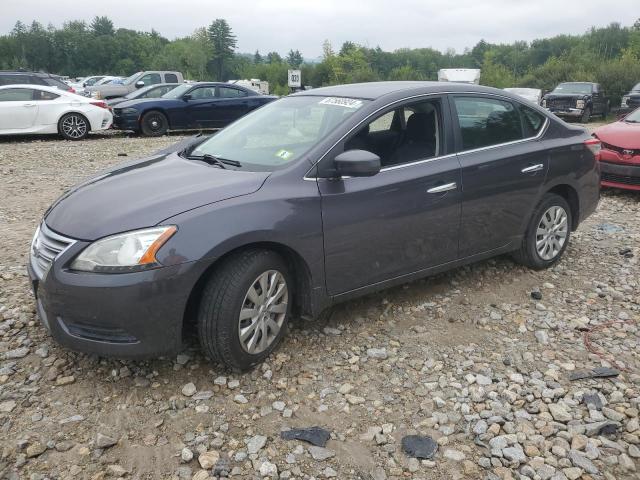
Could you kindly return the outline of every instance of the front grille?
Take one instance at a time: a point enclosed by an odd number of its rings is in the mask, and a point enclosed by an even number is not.
[[[616,152],[622,155],[629,155],[631,156],[640,155],[640,149],[635,150],[627,149],[602,142],[602,148]]]
[[[640,176],[636,177],[602,172],[601,175],[601,180],[603,181],[622,184],[637,186],[640,186]]]
[[[65,250],[75,243],[75,240],[62,236],[52,231],[42,222],[32,242],[30,256],[31,265],[38,278],[42,279],[55,259]]]
[[[549,99],[547,102],[547,107],[560,108],[569,108],[573,107],[573,100],[569,99]]]

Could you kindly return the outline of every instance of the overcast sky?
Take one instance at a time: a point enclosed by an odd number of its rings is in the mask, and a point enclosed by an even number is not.
[[[0,32],[8,33],[18,19],[28,24],[34,19],[44,24],[52,23],[57,26],[70,19],[83,19],[88,21],[96,15],[106,15],[114,21],[115,26],[141,30],[155,29],[170,39],[191,34],[195,28],[209,24],[215,18],[226,18],[237,37],[239,52],[276,51],[285,54],[290,48],[299,49],[307,59],[321,55],[323,41],[328,38],[336,50],[346,40],[373,47],[378,46],[386,50],[408,47],[432,47],[443,51],[450,47],[460,51],[477,43],[481,38],[494,43],[529,40],[557,35],[582,33],[593,25],[604,26],[615,21],[630,26],[640,15],[637,0],[405,0],[161,0],[0,0]]]

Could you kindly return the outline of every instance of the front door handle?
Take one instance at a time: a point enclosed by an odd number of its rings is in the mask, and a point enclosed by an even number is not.
[[[532,173],[543,170],[544,166],[543,164],[534,164],[536,165],[531,165],[522,169],[521,172],[526,174],[527,173]]]
[[[433,194],[440,193],[452,190],[454,190],[457,188],[457,184],[454,182],[450,183],[436,186],[431,188],[427,190],[427,193]]]

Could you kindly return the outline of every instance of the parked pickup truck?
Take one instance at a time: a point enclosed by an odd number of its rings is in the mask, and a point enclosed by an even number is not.
[[[560,117],[577,119],[583,123],[588,123],[592,115],[598,115],[604,118],[609,113],[610,102],[601,86],[597,83],[585,82],[568,82],[559,84],[552,92],[545,95],[542,101],[542,106],[556,115]]]
[[[626,114],[640,107],[640,83],[638,83],[626,94],[622,97],[621,106],[619,113],[622,114]]]
[[[163,83],[183,83],[184,79],[180,72],[170,71],[143,71],[135,73],[124,80],[120,83],[87,87],[86,90],[88,96],[101,99],[110,99],[124,96],[139,88],[146,86]]]

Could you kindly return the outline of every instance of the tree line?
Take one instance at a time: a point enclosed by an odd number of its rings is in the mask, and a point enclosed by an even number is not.
[[[10,33],[0,36],[0,69],[26,69],[75,76],[98,74],[129,75],[136,71],[150,69],[180,70],[188,79],[225,81],[229,79],[258,78],[269,81],[272,93],[287,94],[287,69],[300,67],[304,84],[316,87],[333,84],[385,80],[435,80],[440,68],[478,68],[482,69],[481,84],[500,88],[518,86],[549,90],[561,81],[593,81],[601,83],[612,99],[612,106],[635,84],[640,82],[640,19],[632,26],[626,27],[613,23],[605,27],[593,27],[581,35],[561,35],[529,42],[519,41],[508,44],[494,44],[481,40],[474,46],[459,53],[453,50],[443,52],[430,48],[406,48],[388,52],[379,47],[372,48],[346,41],[337,50],[328,40],[323,43],[323,56],[316,62],[305,61],[301,52],[293,48],[284,56],[277,52],[237,53],[237,38],[226,20],[217,18],[209,26],[196,29],[190,36],[169,40],[154,30],[147,32],[115,27],[108,17],[95,17],[90,23],[69,20],[60,29],[50,25],[46,27],[35,21],[28,25],[18,21]]]

